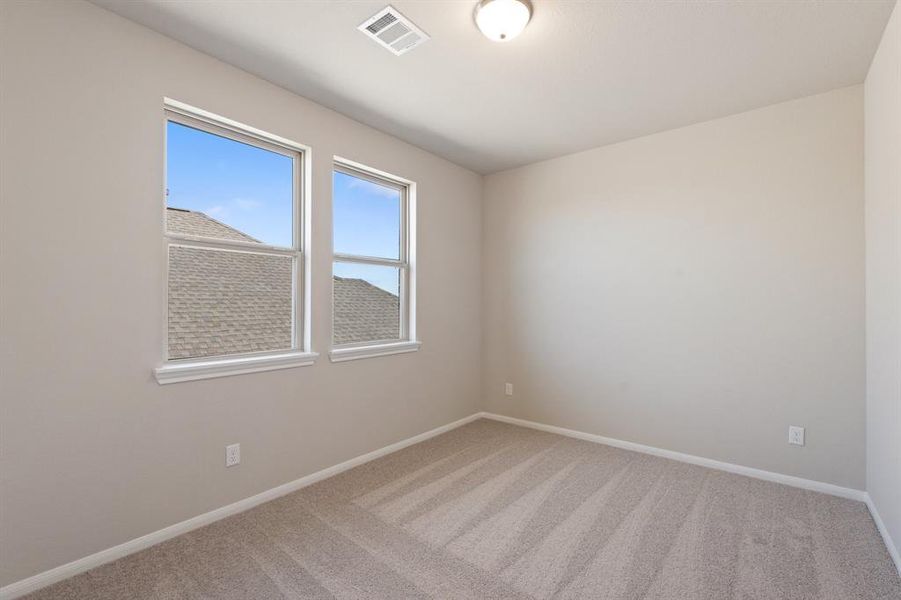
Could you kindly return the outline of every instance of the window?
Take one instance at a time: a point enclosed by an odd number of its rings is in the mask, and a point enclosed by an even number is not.
[[[334,252],[333,275],[333,347],[331,358],[336,361],[413,351],[420,347],[415,338],[415,281],[412,257],[414,245],[413,226],[415,184],[344,160],[337,160],[333,175],[333,238]]]
[[[169,100],[166,113],[165,247],[167,260],[165,365],[155,371],[160,383],[311,364],[315,355],[309,352],[309,327],[304,299],[306,266],[302,181],[305,150],[301,146]]]

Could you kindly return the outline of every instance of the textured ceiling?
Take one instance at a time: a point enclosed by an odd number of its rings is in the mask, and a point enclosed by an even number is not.
[[[93,0],[100,5],[342,113],[483,174],[862,82],[895,0],[600,2],[533,0],[534,19],[520,37],[506,45],[489,42],[475,28],[472,17],[475,0],[397,0],[391,3],[433,37],[429,42],[398,58],[357,32],[356,26],[387,4],[383,1],[251,1]]]

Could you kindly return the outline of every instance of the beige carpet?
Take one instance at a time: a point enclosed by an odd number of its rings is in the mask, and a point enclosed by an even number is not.
[[[403,598],[806,599],[901,599],[901,583],[864,504],[486,420],[481,420],[274,501],[38,592],[32,599],[150,599]]]

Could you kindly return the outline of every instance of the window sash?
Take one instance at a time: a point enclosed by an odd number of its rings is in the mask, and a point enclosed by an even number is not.
[[[263,243],[244,242],[199,236],[193,236],[169,232],[168,227],[164,227],[164,233],[168,238],[192,241],[214,241],[218,243],[243,244],[270,249],[278,248],[299,251],[303,248],[303,227],[301,221],[301,191],[303,184],[302,177],[303,151],[289,148],[269,141],[265,138],[249,135],[236,129],[188,115],[184,113],[167,108],[165,112],[167,125],[171,121],[210,134],[279,154],[292,159],[292,246],[276,246]],[[168,208],[168,197],[164,194],[164,205]],[[165,186],[168,190],[168,177],[165,176]],[[168,141],[164,147],[168,150]]]
[[[176,240],[167,242],[166,255],[166,318],[165,361],[169,363],[177,363],[199,361],[214,361],[218,359],[224,359],[271,355],[277,355],[300,350],[302,323],[299,291],[303,281],[303,254],[298,251],[284,251],[278,248],[269,251],[257,248],[255,244],[250,243],[246,244],[249,248],[233,248],[231,244],[207,243],[205,238],[203,243],[187,242]],[[292,279],[291,302],[291,347],[264,351],[221,354],[194,357],[174,358],[169,357],[169,339],[168,335],[169,319],[168,303],[169,299],[169,269],[170,261],[169,252],[172,247],[181,247],[269,256],[288,257],[292,258],[291,275]]]
[[[408,294],[409,287],[410,269],[406,264],[396,264],[396,261],[388,261],[388,263],[377,263],[355,260],[351,257],[342,257],[340,260],[336,257],[333,263],[358,264],[366,265],[373,264],[392,267],[399,269],[398,278],[399,326],[399,337],[394,339],[369,340],[339,344],[334,343],[334,295],[332,303],[332,319],[333,323],[332,342],[332,348],[350,348],[395,343],[402,341],[410,341],[410,320]],[[334,268],[332,272],[334,278]]]
[[[400,209],[398,217],[400,222],[399,259],[388,259],[363,255],[335,253],[335,257],[341,257],[363,262],[376,261],[388,261],[386,262],[372,262],[372,264],[386,264],[391,263],[396,265],[408,263],[409,249],[408,239],[409,233],[409,185],[369,173],[359,168],[336,161],[333,166],[333,170],[347,175],[365,180],[377,185],[394,189],[398,191],[400,196]],[[333,225],[333,238],[334,236],[334,223]]]
[[[339,349],[384,345],[407,341],[412,341],[412,318],[410,297],[412,270],[410,264],[410,196],[411,184],[397,181],[387,176],[381,176],[370,172],[363,167],[352,165],[336,158],[333,167],[333,171],[360,178],[375,184],[395,189],[400,193],[400,239],[399,260],[353,254],[333,253],[333,263],[359,264],[394,267],[399,269],[399,339],[383,340],[371,340],[342,344],[334,344],[334,297],[332,303],[332,348]]]
[[[164,141],[163,240],[165,253],[164,292],[163,306],[165,310],[163,344],[164,363],[175,364],[201,361],[207,362],[273,355],[282,355],[286,352],[308,351],[304,329],[305,315],[303,301],[306,297],[304,264],[305,228],[302,191],[304,187],[305,150],[294,143],[180,103],[166,99],[164,114]],[[173,246],[193,247],[216,250],[292,257],[292,319],[291,346],[289,350],[284,349],[246,353],[237,353],[185,358],[169,358],[169,272],[170,266],[169,249]],[[165,191],[169,184],[165,169],[168,144],[165,140],[166,125],[171,121],[214,135],[277,153],[292,159],[292,247],[285,247],[259,243],[195,236],[169,232],[167,222],[168,199]]]

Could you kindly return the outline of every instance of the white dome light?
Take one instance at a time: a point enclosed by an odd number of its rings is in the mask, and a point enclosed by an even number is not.
[[[475,19],[476,23],[481,32],[492,41],[505,42],[511,40],[521,33],[528,23],[531,15],[531,7],[528,0],[483,0],[476,6]]]

